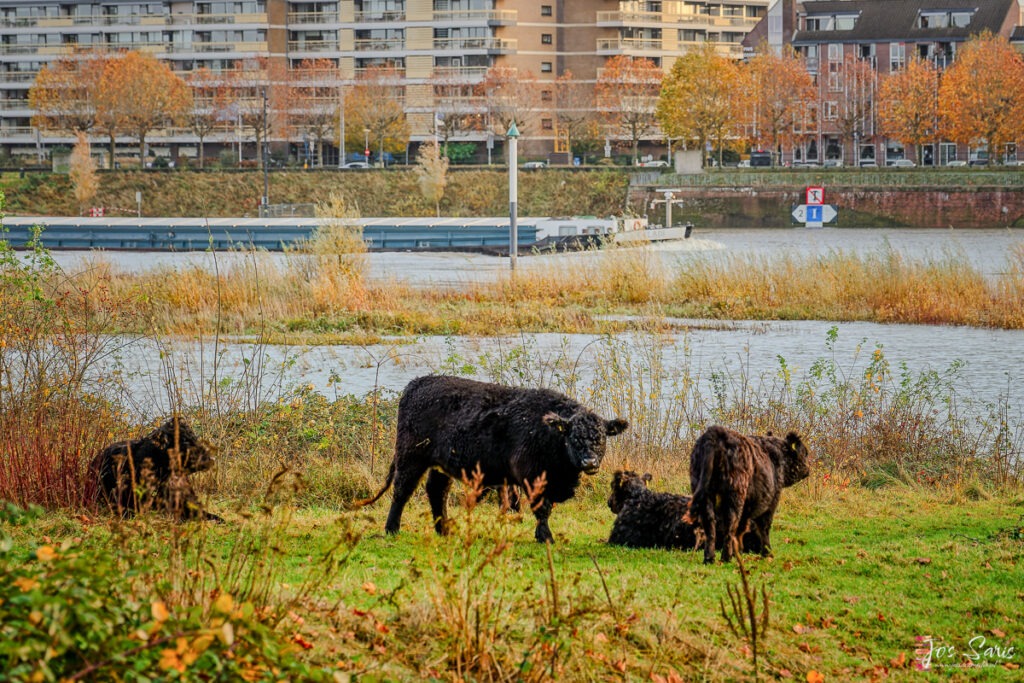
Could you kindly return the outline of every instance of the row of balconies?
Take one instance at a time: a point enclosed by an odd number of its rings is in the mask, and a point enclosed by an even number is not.
[[[739,42],[703,41],[675,41],[674,48],[667,48],[664,39],[639,38],[619,38],[597,39],[597,52],[601,55],[639,53],[655,53],[662,57],[667,50],[678,50],[683,47],[688,48],[698,48],[708,43],[714,45],[716,54],[727,57],[738,58],[743,57],[743,47]]]
[[[760,18],[736,16],[715,16],[706,14],[690,13],[678,14],[659,12],[622,11],[605,11],[597,13],[596,25],[600,27],[623,27],[640,25],[651,27],[670,28],[682,24],[698,24],[712,26],[728,27],[732,26],[751,27],[761,20]]]
[[[155,15],[122,15],[46,18],[0,18],[0,28],[46,28],[79,27],[142,26],[166,26],[222,24],[252,24],[267,25],[267,17],[266,13],[252,14],[176,14]]]

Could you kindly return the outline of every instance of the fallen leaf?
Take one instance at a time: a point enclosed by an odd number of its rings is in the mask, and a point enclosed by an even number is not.
[[[803,625],[804,624],[797,623],[793,625],[792,629],[795,633],[800,634],[804,634],[810,632],[812,629]]]
[[[373,582],[367,582],[363,583],[362,588],[363,590],[370,595],[375,595],[377,591],[377,588]]]
[[[1006,634],[1005,632],[999,629],[995,628],[994,628],[990,630],[991,634],[999,638],[1005,638]]]
[[[916,562],[921,565],[925,565],[930,564],[932,560],[929,558],[923,557],[919,557],[915,559]]]
[[[806,679],[807,683],[824,683],[825,679],[824,675],[819,672],[815,670],[812,670],[807,673]]]
[[[783,668],[778,671],[779,676],[782,678],[791,678],[794,676],[790,670]]]
[[[890,665],[895,668],[901,668],[905,666],[906,662],[906,653],[901,652],[898,657],[890,659]]]
[[[166,607],[165,603],[161,601],[151,603],[151,613],[154,619],[158,622],[164,622],[169,618],[170,614]]]
[[[48,562],[58,557],[56,552],[50,545],[45,545],[38,548],[36,552],[36,555],[39,560],[43,562]]]
[[[292,637],[291,641],[297,644],[305,650],[312,649],[313,645],[300,634],[296,632]]]

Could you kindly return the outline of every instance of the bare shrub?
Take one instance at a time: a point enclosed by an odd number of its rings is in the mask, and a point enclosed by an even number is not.
[[[72,182],[74,195],[79,205],[80,213],[84,212],[85,207],[89,205],[97,193],[99,184],[96,172],[96,161],[92,158],[90,143],[85,133],[79,131],[76,135],[76,143],[71,154],[69,175]]]

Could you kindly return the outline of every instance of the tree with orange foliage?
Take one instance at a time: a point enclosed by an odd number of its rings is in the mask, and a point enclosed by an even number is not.
[[[881,129],[888,136],[894,138],[907,147],[914,146],[917,163],[922,163],[922,146],[937,139],[939,115],[938,107],[940,74],[936,66],[932,63],[914,56],[907,64],[905,69],[891,73],[880,82],[878,96],[878,118]]]
[[[595,89],[596,107],[611,136],[629,140],[632,149],[634,164],[638,162],[639,141],[657,129],[656,109],[664,72],[652,61],[645,58],[633,58],[624,54],[610,58],[598,77]]]
[[[432,114],[434,119],[430,124],[430,133],[436,132],[439,142],[443,143],[443,154],[448,155],[448,141],[466,136],[471,132],[482,128],[480,122],[484,109],[483,99],[475,92],[475,84],[468,81],[459,71],[458,67],[446,68],[436,67],[429,83],[432,89],[434,105]]]
[[[287,136],[289,126],[288,109],[290,93],[286,72],[282,60],[258,57],[237,62],[230,81],[231,97],[236,115],[242,129],[251,132],[256,148],[257,167],[262,169],[264,162],[263,151],[273,133],[281,137]]]
[[[945,136],[958,143],[974,146],[987,145],[992,159],[1000,158],[1006,144],[1017,140],[1024,129],[1024,57],[1011,46],[1006,38],[986,32],[969,40],[957,52],[956,60],[944,73],[939,91],[940,101],[939,112],[942,129]]]
[[[96,125],[96,101],[104,68],[110,57],[107,53],[96,51],[84,51],[69,57],[64,57],[41,67],[28,94],[29,106],[36,111],[31,122],[40,129],[74,133],[91,131]]]
[[[386,152],[394,154],[404,152],[410,137],[410,130],[404,107],[404,89],[401,78],[395,69],[388,67],[371,67],[366,70],[350,89],[345,101],[346,134],[348,142],[361,149],[369,141],[370,149],[377,149],[380,158]]]
[[[593,84],[576,79],[572,71],[567,71],[555,80],[554,101],[559,134],[563,135],[568,145],[568,154],[574,156],[574,148],[586,147],[594,148],[600,135],[599,124],[595,110],[595,89]]]
[[[91,148],[88,138],[84,132],[78,131],[76,135],[76,143],[71,153],[70,160],[69,176],[72,183],[74,195],[79,204],[80,215],[84,212],[84,208],[90,203],[97,193],[99,184],[96,174],[96,163],[91,154]]]
[[[683,140],[702,151],[702,162],[705,156],[704,151],[711,142],[717,148],[721,165],[723,149],[736,139],[735,133],[739,129],[742,106],[736,102],[741,93],[739,67],[734,60],[716,54],[714,45],[707,43],[700,49],[689,52],[674,63],[670,72],[664,79],[656,110],[657,118],[666,135]]]
[[[118,123],[116,127],[138,138],[140,163],[145,160],[146,135],[153,130],[183,123],[193,107],[192,93],[184,81],[172,72],[167,64],[158,60],[150,54],[130,51],[107,62],[100,83],[100,91],[97,103],[99,113]],[[108,131],[112,139],[116,133],[110,127]]]
[[[528,136],[540,107],[540,90],[535,77],[530,71],[521,71],[512,67],[495,66],[489,69],[484,78],[477,86],[477,93],[482,99],[484,111],[482,125],[499,139],[504,139],[514,120],[521,136]]]
[[[871,140],[876,134],[876,111],[878,84],[877,73],[870,61],[851,55],[846,55],[835,71],[829,71],[827,80],[823,78],[820,84],[822,103],[830,102],[834,103],[835,126],[840,138],[844,141],[850,141],[850,147],[853,151],[851,162],[856,165],[859,161],[858,141]]]
[[[781,54],[777,54],[766,44],[762,44],[755,55],[743,68],[741,85],[737,90],[747,95],[737,106],[745,118],[744,123],[749,139],[759,148],[771,150],[774,155],[781,147],[791,145],[795,142],[794,123],[801,121],[814,102],[816,95],[813,80],[807,70],[805,61],[790,46]]]
[[[339,111],[340,105],[339,98],[340,78],[337,66],[331,59],[304,59],[289,74],[289,84],[291,91],[289,102],[292,114],[294,128],[302,134],[303,138],[311,147],[310,151],[314,157],[316,166],[323,167],[323,141],[334,137],[340,126]]]
[[[232,102],[230,90],[223,75],[211,71],[204,66],[189,74],[187,82],[192,91],[193,107],[186,117],[186,124],[197,137],[199,142],[198,159],[200,168],[205,168],[205,139],[232,118]]]

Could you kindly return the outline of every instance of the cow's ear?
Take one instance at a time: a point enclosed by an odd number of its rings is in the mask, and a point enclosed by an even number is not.
[[[646,483],[650,482],[652,479],[652,475],[649,473],[645,473],[642,478],[642,480]]]
[[[787,435],[786,440],[789,450],[796,452],[802,444],[802,440],[798,434],[794,432],[789,432]]]
[[[549,412],[542,417],[542,422],[546,425],[561,432],[567,431],[570,425],[569,421],[554,412]]]
[[[614,436],[623,432],[628,428],[628,421],[617,418],[615,419],[605,421],[605,428],[607,436]]]

